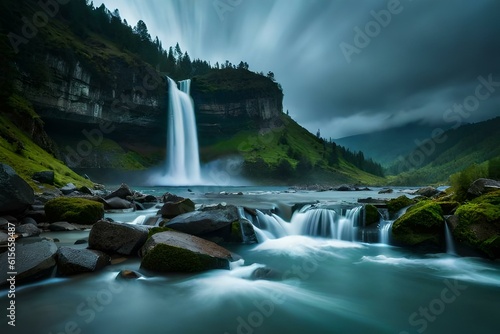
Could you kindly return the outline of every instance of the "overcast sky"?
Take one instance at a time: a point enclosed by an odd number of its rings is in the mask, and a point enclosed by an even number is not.
[[[93,2],[96,7],[103,2],[110,11],[116,8],[132,27],[141,19],[147,24],[150,34],[159,37],[165,47],[179,43],[183,51],[187,51],[192,59],[199,58],[215,63],[227,60],[237,64],[241,60],[248,62],[252,71],[273,71],[285,94],[284,107],[296,121],[314,133],[320,128],[322,137],[339,138],[419,121],[435,124],[443,122],[450,126],[487,119],[500,114],[500,1],[496,0],[358,0],[106,0]],[[480,77],[493,82],[480,88]],[[465,104],[467,109],[453,108],[454,104]]]

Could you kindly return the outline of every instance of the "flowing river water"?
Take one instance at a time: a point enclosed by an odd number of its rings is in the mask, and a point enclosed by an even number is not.
[[[242,258],[232,264],[231,270],[215,270],[203,273],[160,275],[140,270],[140,258],[125,259],[115,258],[114,263],[99,272],[67,278],[54,278],[19,287],[16,296],[16,329],[9,327],[5,318],[0,324],[1,333],[179,333],[217,333],[222,334],[283,333],[495,333],[498,329],[498,307],[500,300],[500,263],[473,257],[461,257],[444,253],[423,254],[385,244],[340,240],[325,236],[310,236],[301,229],[281,234],[263,226],[259,244],[247,245],[224,245]],[[285,217],[290,203],[317,201],[328,203],[351,202],[358,197],[398,196],[402,194],[379,195],[375,192],[343,193],[336,192],[314,193],[309,192],[285,193],[283,189],[234,189],[221,193],[199,188],[170,189],[183,196],[190,195],[196,203],[215,203],[223,201],[264,210],[270,207],[279,208]],[[60,239],[60,245],[69,245],[88,234],[84,231],[51,233],[45,236]],[[115,278],[121,269],[137,270],[144,274],[143,279],[125,280]],[[140,213],[109,214],[117,221],[132,222]],[[7,305],[6,290],[0,290],[0,305]],[[167,188],[149,188],[142,191],[159,194]],[[266,279],[254,277],[259,271]],[[236,195],[241,190],[245,195]]]

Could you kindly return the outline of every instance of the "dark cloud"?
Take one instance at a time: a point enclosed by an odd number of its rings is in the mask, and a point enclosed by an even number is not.
[[[236,63],[245,59],[253,70],[266,72],[272,69],[285,91],[285,107],[297,121],[314,132],[320,127],[323,136],[334,138],[396,126],[415,121],[442,122],[444,111],[475,93],[479,76],[487,77],[492,73],[494,81],[500,81],[500,0],[442,0],[401,0],[387,25],[372,33],[369,44],[353,54],[348,62],[340,46],[343,42],[355,46],[355,27],[365,31],[366,27],[377,30],[373,13],[384,13],[396,0],[381,1],[315,0],[173,0],[128,1],[104,0],[109,9],[119,8],[122,16],[132,23],[142,18],[147,24],[152,35],[158,35],[165,46],[177,43],[193,57],[222,62],[226,60]],[[467,121],[477,121],[499,115],[500,86],[495,92],[467,117]]]

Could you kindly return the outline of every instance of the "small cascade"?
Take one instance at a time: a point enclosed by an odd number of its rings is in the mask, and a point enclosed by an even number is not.
[[[357,207],[341,210],[341,215],[332,209],[312,208],[307,207],[298,212],[294,213],[290,222],[285,221],[277,215],[268,215],[256,210],[257,214],[256,216],[249,217],[245,215],[254,226],[254,229],[259,240],[274,239],[290,235],[302,235],[313,236],[350,241],[354,241],[358,239],[356,235],[359,222],[361,207]],[[240,211],[240,215],[245,214]]]
[[[445,233],[446,249],[446,253],[452,255],[457,255],[455,248],[454,241],[451,231],[449,228],[448,224],[445,221]]]
[[[394,222],[393,220],[381,220],[379,224],[379,243],[389,245],[390,243],[390,238],[391,234],[392,226]]]

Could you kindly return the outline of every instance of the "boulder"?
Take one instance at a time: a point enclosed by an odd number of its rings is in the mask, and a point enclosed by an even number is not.
[[[166,218],[173,218],[181,214],[191,212],[195,210],[195,204],[189,199],[185,198],[177,202],[165,202],[160,211],[161,211],[161,215]]]
[[[121,186],[116,190],[112,192],[108,195],[103,198],[106,199],[110,199],[114,197],[117,197],[122,199],[126,199],[128,195],[129,196],[133,196],[133,193],[129,187],[125,184],[121,184]]]
[[[184,199],[184,198],[168,192],[164,194],[161,199],[162,202],[178,202]]]
[[[469,188],[467,192],[468,197],[470,198],[474,198],[495,190],[500,190],[500,181],[490,179],[482,178],[481,178],[474,181]]]
[[[392,227],[392,235],[394,239],[406,245],[412,246],[422,244],[430,244],[439,246],[444,238],[444,219],[441,208],[437,203],[428,200],[426,201],[422,201],[407,210],[407,212],[396,220]]]
[[[430,187],[424,187],[419,189],[412,193],[412,195],[416,195],[423,196],[429,198],[433,197],[441,193],[442,192],[437,189],[429,186]]]
[[[48,201],[45,205],[45,211],[48,222],[66,221],[75,224],[93,224],[104,216],[104,205],[98,202],[81,198],[75,198],[61,197]]]
[[[399,212],[402,209],[411,205],[415,203],[415,201],[411,199],[404,195],[403,195],[396,198],[392,199],[387,202],[387,207],[390,215],[393,216]]]
[[[59,275],[66,276],[89,272],[93,272],[103,268],[110,263],[110,257],[105,253],[98,251],[86,249],[75,249],[68,247],[60,247],[57,253],[57,271]]]
[[[22,225],[16,226],[16,232],[22,236],[23,237],[31,237],[40,235],[41,231],[42,232],[36,225],[30,224],[24,224],[26,225]]]
[[[104,200],[105,204],[105,209],[108,210],[120,210],[133,208],[133,204],[129,201],[121,198],[119,197],[112,197]]]
[[[116,253],[124,255],[135,255],[144,244],[148,236],[148,229],[143,226],[134,225],[112,222],[104,220],[100,220],[92,226],[89,236],[89,248],[99,250],[110,253]]]
[[[88,241],[87,239],[79,239],[75,241],[74,244],[75,245],[85,244],[89,242]]]
[[[214,208],[210,208],[203,211],[195,211],[179,215],[168,222],[165,226],[166,226],[175,230],[194,235],[201,235],[221,229],[229,225],[234,222],[239,220],[239,216],[238,209],[232,205],[226,206],[218,206]]]
[[[267,267],[258,267],[251,273],[250,278],[252,280],[270,280],[275,281],[280,280],[285,276],[281,273],[271,268]]]
[[[364,206],[365,212],[365,226],[368,226],[374,224],[378,224],[380,221],[380,215],[377,208],[374,205],[368,204]]]
[[[81,193],[89,195],[94,195],[93,191],[88,187],[87,186],[83,186],[81,187],[77,190]]]
[[[27,216],[28,217],[24,217],[21,221],[21,223],[22,225],[29,224],[37,226],[37,224],[36,220],[31,217]]]
[[[8,165],[0,163],[0,214],[5,213],[20,213],[28,209],[30,205],[34,203],[35,197],[33,189]]]
[[[43,171],[39,172],[35,172],[32,177],[32,179],[41,183],[46,184],[52,185],[54,184],[55,176],[54,171]]]
[[[455,214],[458,218],[458,223],[456,227],[453,231],[453,236],[458,242],[481,252],[485,255],[493,259],[500,259],[500,190],[480,196],[461,206],[457,209]]]
[[[71,224],[67,222],[56,222],[49,225],[48,228],[51,231],[73,231],[78,230],[78,228]]]
[[[196,272],[213,269],[229,269],[229,261],[232,261],[231,253],[227,250],[216,244],[198,237],[175,231],[167,231],[152,235],[141,249],[142,259],[141,266],[150,270],[162,272]]]
[[[116,278],[119,279],[127,279],[127,280],[131,279],[135,279],[142,278],[143,276],[143,275],[136,271],[123,269],[119,272]]]
[[[0,231],[0,246],[3,246],[8,244],[8,240],[9,236],[8,234],[2,231]]]
[[[390,188],[386,189],[383,189],[378,192],[378,194],[389,194],[393,193],[394,190]]]
[[[76,186],[72,183],[69,183],[67,184],[61,188],[60,187],[60,191],[65,195],[68,195],[78,190]]]
[[[16,256],[15,271],[17,272],[16,279],[16,283],[23,283],[50,276],[56,264],[56,259],[57,247],[54,242],[46,240],[42,240],[34,242],[24,243],[16,242]],[[0,285],[7,285],[7,279],[11,276],[6,273],[11,272],[8,267],[7,257],[9,252],[0,253]]]

